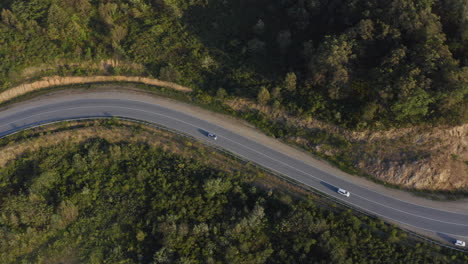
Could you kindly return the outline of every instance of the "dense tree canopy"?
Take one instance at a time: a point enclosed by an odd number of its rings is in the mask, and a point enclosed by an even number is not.
[[[3,263],[430,263],[451,263],[466,260],[463,255],[409,240],[401,231],[380,221],[353,214],[349,211],[326,208],[308,198],[294,200],[283,192],[262,190],[249,183],[253,177],[242,172],[226,172],[211,168],[195,160],[190,160],[146,145],[124,143],[112,144],[96,137],[81,144],[64,143],[24,155],[0,170],[0,258]]]
[[[126,0],[95,1],[85,0],[35,0],[29,1],[10,0],[1,2],[0,43],[0,87],[6,88],[21,80],[21,71],[26,68],[61,60],[74,61],[91,61],[113,58],[144,64],[147,74],[198,88],[214,96],[221,86],[228,94],[256,98],[262,86],[273,92],[274,87],[283,86],[282,93],[273,103],[280,104],[299,114],[309,115],[350,127],[361,127],[378,122],[384,125],[442,121],[459,123],[467,120],[468,67],[468,26],[466,14],[468,7],[466,0],[328,0],[242,1]],[[282,82],[292,72],[297,78],[297,89],[291,90],[288,82]],[[84,74],[77,72],[62,69],[61,74]]]

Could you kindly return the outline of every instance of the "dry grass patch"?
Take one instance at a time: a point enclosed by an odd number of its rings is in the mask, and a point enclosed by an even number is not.
[[[137,73],[144,74],[145,70],[144,66],[140,64],[129,61],[125,61],[114,59],[109,59],[98,61],[80,61],[80,62],[64,59],[57,59],[53,61],[54,62],[38,65],[32,66],[24,69],[14,77],[14,82],[21,82],[42,76],[45,74],[59,70],[63,68],[70,69],[85,69],[92,72],[109,74],[111,69],[117,68],[121,71],[126,72],[133,72]]]
[[[118,82],[123,82],[140,83],[152,86],[156,86],[168,88],[183,92],[189,92],[193,89],[173,83],[152,78],[131,76],[100,76],[78,77],[66,77],[55,76],[51,77],[45,77],[38,81],[17,86],[0,93],[0,104],[28,93],[52,87],[58,86],[75,85],[93,83]]]

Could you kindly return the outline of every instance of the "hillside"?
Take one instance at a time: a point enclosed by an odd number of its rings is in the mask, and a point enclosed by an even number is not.
[[[391,262],[406,263],[430,262],[435,263],[450,263],[466,261],[466,257],[459,253],[422,243],[409,238],[397,228],[338,207],[313,196],[290,195],[280,188],[266,189],[261,187],[262,177],[259,171],[194,142],[163,131],[107,121],[97,121],[54,126],[25,134],[26,141],[19,135],[0,142],[2,150],[14,148],[17,152],[11,157],[0,156],[0,160],[7,163],[0,168],[0,225],[0,257],[3,263],[209,263],[343,263],[364,262],[387,263]],[[208,154],[212,158],[208,164],[205,158]]]
[[[291,144],[296,145],[334,163],[344,169],[356,174],[366,175],[371,179],[375,180],[410,190],[418,190],[423,193],[440,191],[455,194],[464,194],[468,188],[468,125],[450,126],[438,126],[416,125],[410,127],[381,130],[369,130],[355,131],[310,118],[303,118],[292,115],[281,109],[263,105],[247,100],[235,98],[227,100],[226,104],[237,113],[260,127],[266,132]]]
[[[264,0],[217,1],[149,0],[92,1],[88,0],[9,0],[1,1],[0,44],[0,91],[46,78],[34,84],[54,83],[74,78],[93,81],[97,78],[139,80],[146,78],[173,82],[192,90],[190,99],[205,104],[221,101],[235,111],[242,110],[238,116],[254,123],[269,134],[300,146],[354,173],[368,174],[374,179],[410,189],[466,192],[468,181],[466,126],[468,118],[468,42],[467,3],[463,0],[362,0],[346,1],[290,0],[275,2]]]
[[[211,95],[227,93],[233,95],[253,98],[263,90],[262,102],[285,106],[289,111],[302,116],[316,118],[350,128],[383,127],[420,123],[440,123],[459,124],[467,120],[468,30],[466,19],[467,4],[465,0],[395,0],[391,1],[369,0],[342,1],[294,0],[275,2],[264,0],[219,1],[145,0],[126,1],[54,0],[9,0],[1,2],[0,43],[0,87],[5,90],[28,79],[56,74],[63,75],[95,75],[103,71],[107,74],[148,75],[195,88]],[[101,68],[94,65],[110,59],[127,61],[119,65],[111,65]]]

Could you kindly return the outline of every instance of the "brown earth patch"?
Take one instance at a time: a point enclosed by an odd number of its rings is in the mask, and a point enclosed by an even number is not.
[[[305,131],[319,131],[326,134],[344,139],[349,144],[344,148],[335,148],[326,142],[318,143],[305,136],[286,137],[285,140],[314,151],[323,156],[330,156],[346,155],[352,162],[353,167],[357,168],[362,172],[385,182],[409,188],[432,190],[459,191],[468,191],[468,124],[452,127],[433,127],[423,126],[382,131],[352,131],[316,120],[312,118],[301,118],[288,113],[282,109],[275,109],[270,106],[260,105],[250,100],[242,99],[234,99],[227,102],[228,106],[238,111],[246,111],[257,110],[267,116],[270,120],[283,123],[288,126],[301,128]]]

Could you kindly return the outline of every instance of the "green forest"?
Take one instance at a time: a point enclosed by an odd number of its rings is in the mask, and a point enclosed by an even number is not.
[[[2,263],[406,263],[454,263],[468,261],[466,255],[413,240],[397,228],[338,207],[327,208],[312,197],[295,198],[280,190],[266,189],[252,183],[256,176],[247,174],[243,171],[221,170],[204,165],[199,160],[186,158],[142,143],[111,143],[101,138],[92,138],[81,143],[64,143],[27,153],[0,169],[0,258]]]
[[[147,76],[178,83],[195,89],[189,96],[195,98],[216,98],[216,104],[226,98],[239,97],[254,99],[260,104],[279,107],[297,116],[317,119],[351,129],[384,128],[425,124],[460,124],[468,121],[468,4],[465,0],[226,0],[0,0],[0,91],[46,76],[129,75]],[[241,171],[228,171],[142,143],[111,143],[98,137],[79,144],[61,144],[25,154],[0,169],[0,263],[458,263],[468,262],[467,255],[417,240],[396,227],[313,197],[294,196],[283,190],[265,189],[256,181],[260,176]],[[306,133],[270,123],[263,114],[252,112],[241,116],[273,136]],[[330,141],[334,147],[351,149],[345,140],[319,131],[310,133],[311,142]],[[104,73],[88,65],[109,59],[139,65],[144,68],[108,67]],[[353,164],[343,154],[338,165]]]
[[[258,99],[259,103],[280,106],[300,116],[316,118],[350,128],[383,127],[418,124],[459,124],[468,120],[468,28],[467,17],[468,3],[464,0],[288,0],[275,1],[259,0],[233,0],[217,1],[193,0],[1,0],[0,5],[1,14],[0,31],[0,89],[7,89],[22,81],[23,71],[32,67],[61,62],[56,68],[39,71],[37,77],[51,75],[92,75],[97,73],[85,67],[69,67],[74,63],[105,60],[110,58],[144,65],[144,71],[109,69],[108,74],[147,75],[196,88],[195,94],[239,96]]]

